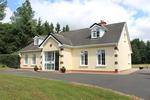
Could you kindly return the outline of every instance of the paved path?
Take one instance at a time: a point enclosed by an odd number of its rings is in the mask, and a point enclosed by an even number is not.
[[[145,100],[150,100],[150,70],[145,70],[147,69],[136,71],[138,72],[133,73],[129,75],[115,75],[93,74],[70,74],[72,73],[68,74],[63,74],[56,72],[39,72],[27,71],[11,69],[6,69],[8,70],[0,70],[0,74],[3,73],[7,73],[11,74],[27,76],[40,77],[50,79],[56,79],[60,80],[71,81],[76,82],[89,84],[96,85],[102,87],[109,88],[115,90],[132,95],[134,95],[143,98]]]

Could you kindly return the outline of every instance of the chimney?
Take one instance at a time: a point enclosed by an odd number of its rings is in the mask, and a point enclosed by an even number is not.
[[[99,24],[98,22],[99,25],[104,26],[107,24],[104,20],[101,20]]]

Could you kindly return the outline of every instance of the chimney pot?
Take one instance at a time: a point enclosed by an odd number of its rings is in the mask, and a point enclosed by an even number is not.
[[[99,24],[98,22],[99,25],[104,26],[107,24],[104,20],[101,20]]]

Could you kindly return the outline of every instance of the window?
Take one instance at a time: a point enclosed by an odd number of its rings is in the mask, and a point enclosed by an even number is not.
[[[97,32],[94,30],[93,29],[91,36],[93,38],[97,38]]]
[[[86,51],[82,51],[81,53],[81,57],[80,64],[83,65],[88,65],[88,52]]]
[[[32,59],[32,64],[36,64],[36,54],[33,54]]]
[[[25,55],[25,64],[28,64],[28,55]]]
[[[91,32],[91,38],[95,38],[102,37],[103,36],[105,31],[101,30],[103,29],[97,28],[95,30],[94,28]]]
[[[131,54],[128,54],[128,64],[131,64]]]
[[[97,65],[105,65],[105,50],[98,50],[97,53]]]

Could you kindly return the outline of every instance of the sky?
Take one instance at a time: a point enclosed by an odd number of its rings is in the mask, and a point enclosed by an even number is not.
[[[30,0],[32,8],[35,12],[35,14],[34,18],[37,19],[40,17],[43,21],[53,22],[55,25],[58,21],[61,25],[61,26],[65,26],[67,24],[70,26],[71,30],[86,28],[90,27],[93,23],[97,23],[101,20],[103,20],[107,22],[107,24],[122,22],[127,22],[128,28],[129,33],[131,40],[135,38],[139,38],[145,41],[150,39],[150,0]],[[10,18],[15,10],[26,0],[7,0],[8,4],[5,13],[6,11],[6,16],[4,20],[3,19],[3,23],[10,22]]]

